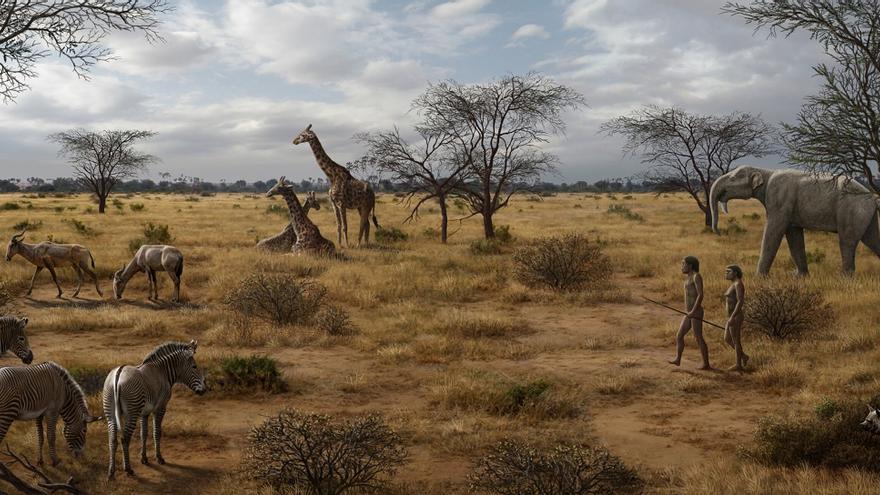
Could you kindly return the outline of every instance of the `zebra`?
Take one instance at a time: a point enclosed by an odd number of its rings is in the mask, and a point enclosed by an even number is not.
[[[59,416],[64,420],[63,434],[74,457],[80,457],[85,448],[87,424],[102,418],[90,415],[82,390],[66,369],[53,362],[48,362],[36,365],[0,368],[0,443],[14,420],[35,420],[37,432],[38,464],[43,465],[43,423],[45,419],[51,462],[54,467],[59,463],[55,447],[56,427]]]
[[[162,422],[175,383],[184,383],[198,395],[206,393],[205,377],[196,364],[194,357],[198,343],[194,340],[187,344],[180,342],[167,342],[157,347],[147,355],[139,366],[121,366],[111,370],[106,379],[103,390],[103,406],[107,423],[109,442],[109,463],[108,480],[115,479],[115,459],[118,429],[122,428],[123,468],[130,477],[134,474],[129,461],[129,445],[138,421],[141,426],[141,462],[145,465],[149,463],[146,453],[148,418],[153,414],[153,433],[156,459],[159,464],[165,464],[160,448]]]
[[[876,408],[870,404],[868,404],[868,413],[866,417],[860,424],[862,428],[872,433],[876,434],[880,434],[880,409]]]
[[[33,353],[29,346],[28,338],[25,332],[25,328],[28,322],[28,318],[22,318],[11,316],[0,317],[0,356],[8,350],[17,356],[25,364],[30,364],[33,359]]]

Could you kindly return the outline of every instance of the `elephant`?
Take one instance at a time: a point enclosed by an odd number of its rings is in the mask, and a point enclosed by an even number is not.
[[[771,170],[743,165],[719,177],[712,185],[709,198],[712,218],[712,230],[718,234],[718,203],[727,214],[727,201],[734,199],[758,199],[766,209],[766,219],[757,274],[764,276],[768,275],[783,237],[786,238],[798,275],[805,276],[808,272],[804,235],[804,229],[838,233],[842,263],[842,273],[849,274],[854,273],[856,248],[861,240],[874,254],[880,256],[880,227],[878,223],[878,205],[873,194],[859,182],[841,177],[816,175],[796,170]]]

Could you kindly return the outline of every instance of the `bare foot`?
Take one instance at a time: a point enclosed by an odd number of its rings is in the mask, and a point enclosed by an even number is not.
[[[676,366],[680,366],[680,360],[673,359],[675,360],[669,360],[668,363]]]

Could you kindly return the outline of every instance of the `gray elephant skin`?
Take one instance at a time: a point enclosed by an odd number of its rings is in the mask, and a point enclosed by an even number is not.
[[[710,192],[710,202],[713,232],[718,233],[719,203],[726,214],[728,200],[757,198],[766,210],[766,223],[763,234],[760,258],[757,271],[759,275],[768,275],[783,237],[785,237],[798,274],[808,274],[804,229],[838,233],[843,273],[850,274],[855,270],[855,252],[860,241],[880,257],[880,229],[878,225],[878,206],[873,194],[857,182],[838,177],[818,176],[795,170],[772,170],[743,166],[723,175],[714,182]]]

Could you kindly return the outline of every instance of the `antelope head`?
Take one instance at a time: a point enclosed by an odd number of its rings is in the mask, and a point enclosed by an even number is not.
[[[6,261],[10,261],[14,256],[20,252],[20,246],[24,235],[26,231],[26,228],[19,233],[13,236],[10,240],[7,247],[6,257]]]

